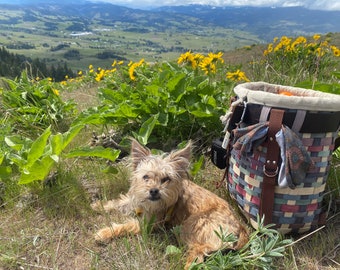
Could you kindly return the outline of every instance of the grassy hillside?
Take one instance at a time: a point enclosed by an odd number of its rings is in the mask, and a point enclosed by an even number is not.
[[[207,25],[200,19],[184,15],[173,15],[143,11],[137,11],[115,6],[103,4],[99,6],[92,6],[77,10],[77,6],[56,8],[47,6],[39,8],[1,6],[0,25],[0,43],[12,52],[35,58],[46,58],[52,63],[61,59],[67,62],[70,67],[76,70],[84,69],[90,64],[109,67],[114,59],[121,58],[135,61],[142,57],[148,61],[165,60],[170,60],[180,53],[190,50],[199,52],[220,51],[232,50],[236,48],[262,42],[259,38],[248,32],[216,26]]]

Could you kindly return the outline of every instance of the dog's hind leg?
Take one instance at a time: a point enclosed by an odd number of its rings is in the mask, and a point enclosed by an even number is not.
[[[102,229],[101,229],[95,233],[95,240],[99,242],[107,242],[112,239],[116,237],[122,236],[130,234],[139,234],[140,232],[140,225],[138,220],[136,219],[131,219],[126,222],[127,223],[120,224],[112,223],[111,226],[106,227]]]

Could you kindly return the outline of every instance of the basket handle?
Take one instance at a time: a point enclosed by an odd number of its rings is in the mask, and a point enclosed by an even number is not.
[[[263,178],[261,198],[261,202],[259,211],[259,215],[262,217],[264,214],[264,224],[266,225],[272,222],[272,218],[274,203],[274,193],[279,166],[278,162],[280,151],[279,146],[275,138],[275,134],[281,129],[284,112],[284,110],[272,109],[270,113],[269,123],[269,127],[266,140],[267,148],[266,161],[263,168]]]

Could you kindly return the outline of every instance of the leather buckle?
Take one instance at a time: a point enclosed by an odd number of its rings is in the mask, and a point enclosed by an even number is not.
[[[267,164],[265,164],[263,167],[263,173],[268,177],[272,178],[277,176],[278,174],[278,166],[276,165],[276,169],[274,170],[270,170],[266,168],[268,167],[266,167],[270,162],[271,161],[267,160]],[[277,162],[273,161],[273,164],[276,164],[276,163]]]

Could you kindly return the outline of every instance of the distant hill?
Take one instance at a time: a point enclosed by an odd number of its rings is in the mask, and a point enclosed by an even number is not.
[[[247,31],[258,36],[262,39],[270,41],[273,37],[285,35],[289,36],[306,35],[312,35],[316,33],[340,32],[340,11],[330,11],[312,10],[301,7],[288,7],[280,8],[258,7],[219,7],[196,5],[188,6],[172,6],[162,7],[152,10],[166,13],[181,14],[194,17],[213,25]]]
[[[172,26],[176,22],[194,21],[197,26],[205,25],[216,26],[248,32],[259,37],[265,41],[269,41],[276,36],[286,35],[290,36],[305,35],[310,35],[317,33],[340,32],[340,11],[330,11],[312,10],[301,7],[269,8],[270,7],[219,7],[200,5],[178,6],[168,6],[147,10],[133,9],[101,2],[96,3],[79,0],[54,0],[47,2],[40,0],[32,0],[28,6],[27,1],[19,0],[13,0],[11,3],[21,10],[32,11],[37,10],[46,15],[76,16],[89,20],[95,19],[105,23],[111,23],[117,21],[134,23],[138,22],[141,26],[148,26],[152,25],[165,29]],[[4,6],[0,4],[0,10],[4,8],[9,8],[9,5]]]

